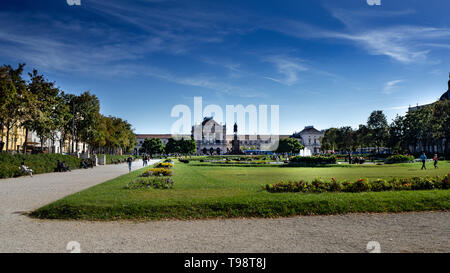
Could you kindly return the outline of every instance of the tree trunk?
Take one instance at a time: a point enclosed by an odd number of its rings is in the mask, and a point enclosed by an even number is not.
[[[7,125],[6,141],[6,146],[5,151],[8,152],[9,150],[9,139],[10,129]]]
[[[26,154],[27,150],[28,140],[27,142],[28,138],[28,132],[29,134],[28,129],[27,127],[25,130],[25,138],[23,150],[23,153]]]

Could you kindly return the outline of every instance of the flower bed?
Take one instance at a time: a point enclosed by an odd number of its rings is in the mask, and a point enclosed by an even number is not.
[[[335,164],[337,163],[337,159],[336,156],[317,156],[305,157],[299,156],[295,156],[291,158],[288,160],[292,163],[307,164],[313,164],[311,165],[318,164]]]
[[[142,174],[142,177],[157,176],[171,176],[173,175],[173,171],[171,169],[165,168],[152,168],[146,171]]]
[[[338,181],[333,178],[329,181],[325,181],[319,178],[309,182],[301,180],[296,182],[282,182],[275,184],[269,184],[264,187],[270,193],[293,192],[313,193],[332,192],[366,192],[371,191],[375,192],[388,191],[413,190],[450,189],[450,174],[443,177],[424,177],[402,178],[393,178],[389,180],[381,179],[370,180],[362,178],[356,181]]]
[[[164,162],[162,163],[158,163],[156,166],[156,168],[165,168],[169,169],[173,168],[174,165],[171,163]]]
[[[151,188],[158,189],[169,189],[173,188],[174,184],[174,181],[170,178],[156,177],[144,178],[146,177],[142,177],[134,180],[125,186],[126,189],[147,189]]]
[[[415,160],[414,156],[404,155],[393,155],[389,157],[388,157],[385,162],[387,164],[402,163],[406,163],[411,162]]]

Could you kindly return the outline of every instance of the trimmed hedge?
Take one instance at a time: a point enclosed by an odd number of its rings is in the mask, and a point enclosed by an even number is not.
[[[282,182],[275,184],[268,184],[264,187],[267,191],[272,193],[291,192],[316,193],[331,192],[366,192],[371,191],[375,192],[386,191],[413,190],[450,189],[450,174],[443,177],[424,177],[402,178],[393,178],[389,180],[382,179],[370,180],[363,178],[353,182],[345,181],[340,182],[333,178],[328,182],[321,179],[317,178],[310,182],[303,181],[303,180],[296,182]]]
[[[295,156],[291,158],[288,160],[292,163],[309,164],[315,165],[313,164],[336,164],[337,162],[337,157],[335,156],[317,156],[305,157],[299,156]]]
[[[80,165],[81,159],[73,156],[68,155],[54,154],[18,154],[0,153],[0,178],[8,178],[17,177],[25,175],[20,170],[21,163],[24,162],[26,166],[27,166],[33,170],[33,174],[38,174],[54,172],[57,167],[57,162],[59,159],[62,163],[64,160],[66,164],[71,170],[78,169]]]
[[[388,157],[385,162],[387,164],[402,163],[406,163],[411,162],[415,160],[415,158],[414,156],[404,155],[393,155],[389,157]]]

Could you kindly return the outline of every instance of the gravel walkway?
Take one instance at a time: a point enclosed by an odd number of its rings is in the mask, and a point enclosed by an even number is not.
[[[32,210],[70,194],[92,186],[128,172],[127,165],[100,166],[92,170],[80,170],[65,174],[48,174],[0,181],[0,252],[66,252],[67,242],[76,241],[80,243],[82,252],[275,252],[365,252],[368,241],[379,241],[382,252],[450,252],[450,212],[432,212],[393,214],[354,214],[339,216],[321,216],[272,219],[242,219],[183,221],[160,221],[139,223],[129,222],[48,221],[32,219],[22,216],[22,212]],[[138,169],[142,163],[136,162],[132,168]]]

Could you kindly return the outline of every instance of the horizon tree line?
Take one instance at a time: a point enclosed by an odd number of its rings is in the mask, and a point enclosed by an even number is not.
[[[22,152],[26,153],[28,145],[28,136],[32,131],[39,137],[41,149],[44,150],[44,144],[48,139],[55,143],[59,142],[61,148],[59,153],[63,153],[63,148],[66,141],[71,142],[70,153],[76,152],[75,148],[79,143],[83,143],[83,151],[87,150],[85,144],[89,145],[88,151],[102,153],[115,154],[122,151],[129,152],[137,144],[131,124],[121,118],[110,116],[105,116],[100,113],[100,102],[97,96],[87,91],[77,95],[64,92],[53,82],[48,80],[34,68],[28,75],[28,80],[23,77],[25,64],[19,64],[17,68],[7,65],[0,66],[0,123],[2,140],[6,130],[6,152],[10,151],[9,147],[10,135],[14,128],[24,128],[25,134]]]
[[[375,147],[379,154],[381,147],[388,148],[395,153],[408,153],[415,154],[423,152],[436,153],[444,154],[448,157],[450,153],[449,149],[450,131],[450,100],[443,100],[430,105],[423,106],[416,109],[410,110],[403,116],[397,115],[389,124],[383,111],[378,110],[372,112],[368,119],[366,124],[361,124],[356,130],[349,126],[327,129],[324,136],[321,140],[322,150],[327,151],[334,151],[346,152],[355,151],[361,148]]]

